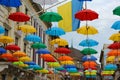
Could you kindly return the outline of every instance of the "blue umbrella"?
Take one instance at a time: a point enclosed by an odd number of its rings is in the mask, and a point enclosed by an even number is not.
[[[77,72],[79,71],[75,68],[67,68],[66,70],[71,73]]]
[[[25,36],[24,40],[34,42],[41,42],[41,38],[39,36],[31,34],[32,35],[28,34],[30,35]]]
[[[120,30],[120,21],[117,21],[110,27],[116,30]]]
[[[118,67],[114,64],[109,64],[105,66],[104,69],[105,70],[116,70],[117,68]]]
[[[24,62],[24,64],[32,65],[36,65],[36,63],[34,62]]]
[[[7,52],[4,48],[0,48],[0,54],[6,53]]]
[[[97,60],[97,58],[93,56],[87,57],[89,56],[84,56],[83,58],[82,56],[82,61],[89,61],[87,60],[93,61]]]
[[[55,69],[59,71],[61,71],[66,70],[62,67],[56,67]]]
[[[0,34],[5,33],[5,29],[1,26],[0,27]]]
[[[40,49],[38,50],[34,53],[43,54],[50,54],[50,51],[46,49]]]
[[[29,65],[29,68],[33,68],[35,70],[39,70],[43,69],[43,68],[36,64],[37,65]]]
[[[8,7],[18,7],[23,4],[21,2],[20,0],[0,0],[0,4]]]
[[[86,39],[82,41],[78,44],[81,46],[86,47],[90,47],[97,46],[99,43],[97,41],[90,39]]]
[[[81,1],[93,1],[91,0],[78,0]]]
[[[48,29],[44,32],[47,34],[51,36],[60,36],[65,34],[65,31],[62,29],[58,27],[53,27]]]
[[[64,65],[64,68],[76,68],[76,66],[72,65]]]

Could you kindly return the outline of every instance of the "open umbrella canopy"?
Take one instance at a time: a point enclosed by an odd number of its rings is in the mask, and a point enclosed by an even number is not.
[[[120,16],[120,6],[118,6],[114,9],[113,10],[113,14],[116,15]]]
[[[48,54],[44,54],[40,56],[41,58],[46,59],[50,58],[54,58],[52,55]]]
[[[114,64],[109,64],[105,66],[104,69],[104,70],[108,71],[106,70],[116,70],[117,68],[118,67]]]
[[[42,69],[40,70],[36,70],[36,72],[37,72],[43,73],[46,74],[50,72],[46,69]]]
[[[0,42],[6,44],[6,43],[10,43],[14,41],[13,38],[12,38],[8,36],[0,36]]]
[[[87,53],[88,55],[91,54],[96,54],[97,52],[95,49],[91,48],[85,48],[79,52],[86,55]]]
[[[120,56],[120,50],[112,50],[108,52],[107,55],[110,56]]]
[[[20,7],[18,6],[22,5],[21,1],[19,0],[0,0],[0,4],[5,6],[8,7]]]
[[[84,56],[83,58],[82,56],[82,61],[90,61],[88,60],[92,61],[96,61],[98,59],[96,57],[92,56]]]
[[[33,68],[33,70],[39,70],[44,69],[42,67],[36,64],[37,65],[29,65],[29,68]]]
[[[61,61],[61,64],[64,65],[74,65],[74,62],[72,61]]]
[[[13,65],[19,66],[21,64],[25,64],[21,61],[15,61],[17,62],[13,62]]]
[[[32,65],[36,65],[36,63],[32,61],[30,62],[24,62],[24,64]]]
[[[32,61],[30,57],[26,56],[24,57],[20,57],[19,60],[23,62],[31,62]]]
[[[33,48],[38,49],[43,48],[47,48],[47,46],[46,45],[42,43],[37,42],[35,43],[34,43],[30,46]]]
[[[110,56],[106,58],[106,62],[108,63],[112,62],[112,64],[115,60],[115,56]]]
[[[71,50],[67,48],[63,47],[59,47],[61,48],[56,48],[56,50],[54,50],[54,52],[62,54],[67,54],[71,53]]]
[[[24,40],[34,42],[41,42],[41,38],[39,36],[31,34],[30,34],[26,36],[25,36]]]
[[[56,68],[54,67],[60,67],[60,64],[57,62],[49,62],[46,64],[50,67]]]
[[[50,27],[52,28],[48,28],[45,32],[47,34],[51,36],[60,36],[65,34],[65,32],[62,28],[56,27]]]
[[[76,66],[74,65],[64,65],[65,70],[67,68],[76,68]]]
[[[7,52],[4,48],[0,48],[0,54],[6,53]]]
[[[52,57],[48,57],[50,58],[45,58],[44,61],[49,62],[56,62],[56,60]]]
[[[13,53],[13,56],[18,57],[22,57],[27,56],[27,54],[23,52],[19,51],[17,51]]]
[[[5,29],[0,25],[0,34],[1,34],[5,33]]]
[[[80,11],[75,14],[75,18],[80,19],[78,20],[84,21],[88,20],[91,21],[98,18],[98,13],[96,13],[96,12],[89,9],[84,9]]]
[[[45,49],[40,49],[38,50],[34,53],[43,54],[50,54],[51,52],[49,50]]]
[[[109,77],[113,75],[115,71],[113,70],[112,72],[111,70],[109,71],[110,70],[106,71],[107,70],[103,71],[102,70],[101,75],[105,76],[109,76]]]
[[[114,33],[116,34],[112,34],[109,39],[113,41],[120,41],[120,33]]]
[[[59,71],[61,71],[66,70],[64,68],[60,66],[61,67],[56,67],[55,69]]]
[[[30,20],[30,17],[22,12],[13,12],[15,13],[11,13],[8,18],[11,20],[18,22],[25,22]]]
[[[59,46],[64,46],[68,45],[68,43],[65,39],[57,38],[53,40],[49,43],[52,45],[56,45],[57,44]]]
[[[7,61],[10,62],[14,62],[19,61],[18,58],[14,57],[10,57],[12,58],[8,58]]]
[[[87,61],[83,63],[84,68],[85,67],[89,67],[87,68],[92,67],[96,67],[97,65],[97,63],[93,61]]]
[[[6,54],[2,54],[0,57],[3,58],[7,59],[12,58],[13,58],[13,55],[10,53],[4,53]]]
[[[114,24],[110,27],[116,30],[120,30],[120,21],[118,21],[114,22]]]
[[[75,68],[69,68],[65,69],[70,73],[74,73],[79,71]]]
[[[87,35],[93,35],[98,33],[98,30],[92,26],[81,26],[78,30],[77,28],[77,33]]]
[[[120,42],[116,42],[111,44],[107,47],[110,49],[120,49]]]
[[[80,46],[87,47],[97,46],[98,44],[98,42],[92,39],[86,39],[84,40],[79,43]]]
[[[20,47],[14,44],[9,44],[11,45],[8,45],[4,48],[7,50],[16,50],[14,51],[20,50]]]
[[[73,60],[73,58],[69,56],[60,56],[58,59],[58,60],[63,61],[69,61]]]
[[[19,30],[20,30],[25,33],[27,34],[30,33],[35,33],[36,31],[36,30],[33,26],[27,25],[21,25],[23,26],[19,26]]]
[[[55,12],[47,12],[43,13],[41,16],[40,14],[40,19],[46,22],[57,22],[63,19],[61,15]]]

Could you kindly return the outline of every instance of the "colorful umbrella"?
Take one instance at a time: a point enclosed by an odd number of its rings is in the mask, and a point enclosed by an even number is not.
[[[12,58],[8,58],[7,61],[10,62],[14,62],[19,61],[18,58],[14,57],[10,57]]]
[[[120,56],[120,50],[112,50],[108,52],[107,55],[110,56]]]
[[[54,58],[52,55],[48,54],[44,54],[40,56],[41,58],[46,59],[50,58]]]
[[[44,61],[49,62],[56,62],[56,60],[52,57],[48,57],[50,58],[45,58]]]
[[[13,42],[14,41],[13,38],[12,38],[8,36],[0,36],[0,42],[4,43],[4,44]]]
[[[0,0],[0,4],[5,6],[8,7],[20,7],[18,6],[22,5],[21,1],[19,0]]]
[[[102,70],[101,75],[105,76],[109,76],[113,75],[115,71],[103,71]]]
[[[20,57],[19,60],[23,62],[31,62],[32,61],[30,57],[26,56],[24,57]]]
[[[51,52],[49,50],[45,49],[40,49],[38,50],[34,53],[43,54],[50,54]]]
[[[92,67],[96,67],[97,65],[97,63],[93,61],[87,61],[83,63],[84,68],[85,67],[89,67],[87,68]]]
[[[80,46],[87,47],[97,46],[98,44],[98,42],[92,39],[86,39],[84,40],[79,43]]]
[[[25,36],[24,40],[34,42],[41,42],[41,38],[39,36],[31,34],[30,34],[26,36]]]
[[[17,62],[13,62],[13,65],[19,66],[21,64],[25,64],[21,61],[15,61]]]
[[[92,26],[84,26],[80,27],[78,30],[77,28],[77,33],[87,35],[93,35],[98,33],[98,30]]]
[[[84,56],[83,58],[82,56],[82,61],[90,61],[88,60],[93,61],[97,60],[97,58],[93,56]]]
[[[10,53],[4,53],[6,54],[2,54],[0,57],[3,58],[10,59],[8,58],[13,58],[13,55]]]
[[[120,21],[118,21],[114,22],[114,24],[110,27],[116,30],[120,30]]]
[[[91,21],[98,18],[98,14],[96,12],[89,9],[84,9],[80,11],[75,14],[75,18],[76,18],[82,21],[90,20]]]
[[[6,53],[7,52],[4,48],[0,48],[0,54]]]
[[[120,6],[118,6],[113,10],[113,14],[116,15],[120,16]]]
[[[120,33],[114,33],[116,34],[112,34],[109,39],[115,41],[120,41]]]
[[[63,61],[70,61],[74,59],[69,56],[60,56],[58,59],[58,60]]]
[[[40,70],[44,69],[40,66],[36,64],[37,65],[30,65],[31,68],[33,68],[33,70]]]
[[[27,54],[23,52],[19,51],[17,51],[13,53],[13,56],[18,57],[28,56],[27,55]]]
[[[34,62],[24,62],[24,64],[32,65],[36,65],[36,63]]]
[[[61,64],[64,65],[74,65],[74,62],[72,61],[61,61]]]
[[[64,68],[76,68],[76,66],[74,65],[64,65]]]
[[[107,47],[110,49],[120,49],[120,42],[116,42],[111,44]]]
[[[49,62],[46,64],[50,67],[57,68],[55,67],[60,67],[60,64],[57,62]]]
[[[115,56],[109,56],[108,58],[107,56],[106,62],[108,63],[112,62],[112,64],[115,60]]]
[[[5,29],[0,25],[0,34],[1,34],[5,33]]]
[[[36,72],[44,73],[45,74],[49,73],[49,71],[45,69],[41,69],[43,70],[36,70]]]
[[[61,71],[66,70],[64,68],[60,66],[61,67],[56,67],[55,69],[59,71]]]
[[[8,18],[11,20],[19,22],[25,22],[30,20],[30,17],[22,12],[13,12],[15,13],[11,13]]]
[[[57,22],[63,19],[61,15],[55,12],[47,12],[43,13],[41,16],[40,14],[40,19],[46,22]]]
[[[47,46],[45,44],[41,43],[37,43],[39,42],[32,44],[31,47],[37,49],[43,48],[47,48]]]
[[[52,45],[58,44],[56,45],[60,46],[64,46],[68,45],[68,42],[64,39],[58,38],[53,40],[49,43]]]
[[[20,50],[20,47],[14,44],[9,44],[11,45],[8,45],[4,48],[7,50],[16,50],[14,51]]]
[[[20,30],[25,33],[27,34],[30,33],[35,33],[36,31],[36,30],[33,26],[27,25],[21,25],[23,26],[19,26],[19,30]]]
[[[109,64],[105,66],[104,69],[104,70],[108,71],[106,70],[116,70],[117,68],[118,67],[114,64]]]
[[[66,70],[70,73],[75,73],[79,71],[75,68],[67,68]]]
[[[60,36],[65,34],[65,32],[62,28],[56,27],[50,27],[52,28],[48,28],[45,32],[47,34],[51,36]]]
[[[62,54],[67,54],[71,53],[71,50],[67,48],[63,47],[59,47],[61,48],[56,48],[58,49],[54,50],[54,52]]]
[[[95,49],[91,48],[85,48],[79,52],[83,54],[89,54],[87,55],[92,54],[96,54],[97,52]]]

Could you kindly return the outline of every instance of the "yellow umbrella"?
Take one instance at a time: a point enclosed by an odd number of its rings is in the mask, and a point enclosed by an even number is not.
[[[36,30],[33,26],[27,25],[21,25],[23,26],[19,26],[19,30],[20,30],[25,33],[32,33],[36,32]]]
[[[115,56],[109,56],[111,57],[107,57],[106,61],[107,63],[110,62],[114,62],[115,58]]]
[[[53,40],[49,43],[52,45],[58,44],[56,45],[60,46],[64,46],[68,45],[68,42],[64,39],[58,38]]]
[[[47,73],[45,74],[49,73],[49,71],[45,69],[41,69],[43,70],[36,70],[36,72],[45,73],[43,74]]]
[[[24,57],[19,58],[20,61],[24,62],[28,62],[32,61],[30,57],[26,56]]]
[[[25,68],[29,66],[26,64],[19,64],[19,67]]]
[[[61,61],[62,66],[63,65],[67,65],[65,64],[70,65],[74,65],[74,62],[72,61]]]
[[[49,62],[47,63],[49,67],[54,67],[52,68],[60,67],[60,64],[57,62]]]
[[[8,36],[1,36],[0,38],[0,42],[6,44],[6,43],[10,43],[14,41],[13,38],[12,38]]]
[[[98,30],[92,26],[84,26],[80,27],[78,30],[77,28],[77,33],[87,35],[91,35],[99,33],[98,32]]]
[[[70,73],[71,76],[80,76],[80,73],[78,72],[74,73]]]
[[[120,41],[120,33],[116,33],[112,35],[111,35],[109,39],[115,41]]]

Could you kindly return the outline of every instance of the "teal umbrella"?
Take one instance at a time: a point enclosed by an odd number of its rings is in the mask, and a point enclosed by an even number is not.
[[[46,22],[57,22],[63,19],[61,15],[55,12],[47,12],[43,13],[41,16],[40,14],[40,19]]]
[[[92,54],[96,54],[98,52],[94,49],[90,48],[84,48],[81,52],[80,50],[81,53],[87,55]]]
[[[120,16],[120,6],[118,6],[113,10],[113,14],[116,15]]]

